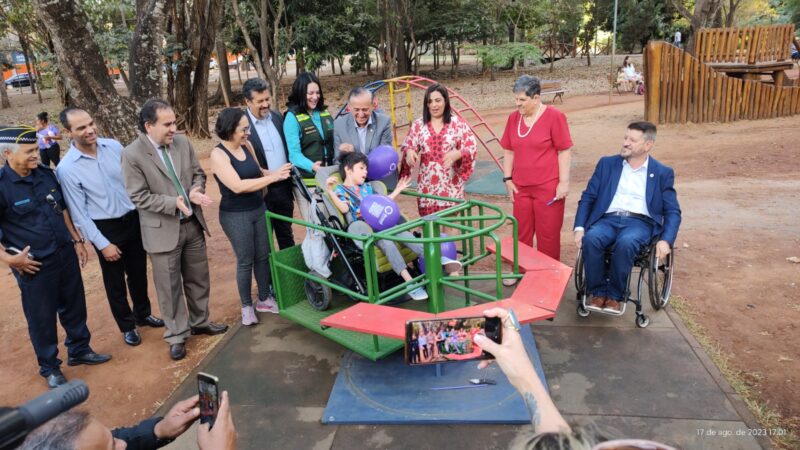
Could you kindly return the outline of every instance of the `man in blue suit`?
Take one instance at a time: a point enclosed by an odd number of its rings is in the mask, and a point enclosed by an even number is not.
[[[575,244],[583,250],[583,256],[587,291],[593,296],[588,307],[618,313],[625,298],[627,277],[641,248],[657,237],[656,254],[661,259],[669,254],[676,238],[681,219],[681,212],[674,186],[674,171],[648,155],[655,144],[656,126],[648,122],[634,122],[628,126],[620,154],[601,158],[579,202],[574,225]],[[611,249],[610,265],[605,273],[604,254],[607,249]]]

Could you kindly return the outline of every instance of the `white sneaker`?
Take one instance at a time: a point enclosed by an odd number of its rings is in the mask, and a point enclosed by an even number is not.
[[[456,273],[460,272],[463,266],[460,261],[451,259],[443,256],[441,259],[441,262],[445,273],[448,274]]]
[[[258,323],[258,319],[255,313],[253,306],[242,306],[242,324],[246,326],[254,325]]]
[[[274,297],[271,293],[264,301],[260,300],[256,302],[255,310],[259,312],[267,312],[275,314],[279,313],[279,309]]]
[[[418,287],[407,294],[415,301],[421,301],[426,300],[428,299],[428,295],[424,287]]]

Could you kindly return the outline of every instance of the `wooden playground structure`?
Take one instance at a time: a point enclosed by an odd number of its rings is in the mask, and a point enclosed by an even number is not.
[[[645,50],[644,67],[645,87],[645,119],[654,123],[719,122],[780,117],[800,114],[800,85],[786,77],[785,71],[792,69],[793,63],[790,56],[792,43],[796,42],[794,25],[774,25],[761,27],[704,29],[699,31],[695,38],[694,55],[690,54],[666,42],[650,42]]]

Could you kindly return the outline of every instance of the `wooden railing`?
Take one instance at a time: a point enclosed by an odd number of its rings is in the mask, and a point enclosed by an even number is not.
[[[795,86],[778,86],[758,81],[735,78],[716,71],[682,50],[666,42],[651,42],[646,46],[644,71],[645,79],[645,119],[654,123],[725,122],[748,119],[765,119],[800,114],[800,88],[795,80]]]
[[[790,60],[791,43],[794,38],[795,28],[793,24],[738,28],[718,28],[702,29],[695,34],[694,41],[694,56],[703,62],[722,63],[755,64]]]

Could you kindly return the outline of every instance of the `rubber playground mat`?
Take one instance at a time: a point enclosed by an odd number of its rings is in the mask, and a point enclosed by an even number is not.
[[[466,192],[476,194],[501,195],[506,195],[507,191],[502,180],[503,174],[494,161],[477,161],[472,175],[466,185]]]

